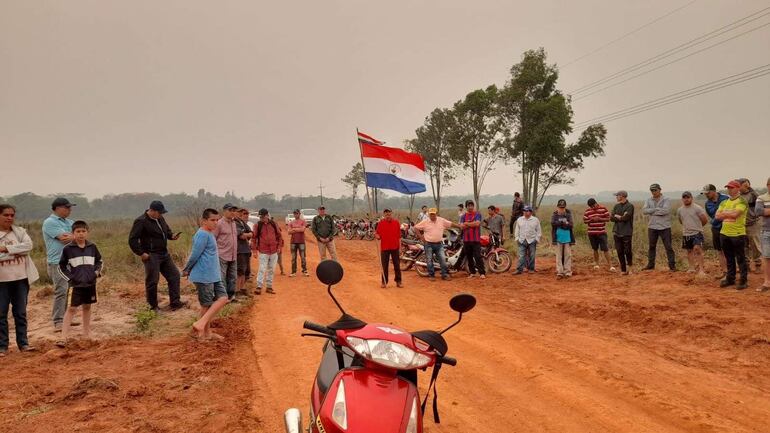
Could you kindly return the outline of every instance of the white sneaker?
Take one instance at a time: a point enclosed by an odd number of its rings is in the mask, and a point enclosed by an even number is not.
[[[613,266],[611,266],[609,270],[612,272],[616,272],[616,268]]]
[[[595,270],[599,270],[600,268],[600,266],[598,265],[594,265],[593,268]]]
[[[292,273],[288,276],[290,277],[294,277],[297,275],[294,273]]]
[[[485,274],[481,274],[480,277],[480,279],[486,279],[486,275]]]
[[[475,276],[475,274],[469,274],[467,278],[470,279],[474,278]]]

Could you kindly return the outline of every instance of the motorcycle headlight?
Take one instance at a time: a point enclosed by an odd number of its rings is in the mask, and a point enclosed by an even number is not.
[[[366,359],[384,366],[404,370],[408,370],[425,367],[430,361],[429,357],[416,352],[401,344],[383,340],[367,340],[355,337],[347,337],[347,341],[351,348]]]

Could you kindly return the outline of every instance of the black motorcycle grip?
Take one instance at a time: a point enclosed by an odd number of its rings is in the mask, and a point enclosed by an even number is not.
[[[305,321],[303,325],[304,328],[310,330],[334,337],[337,333],[335,331],[325,326],[308,321]]]
[[[437,362],[439,362],[443,364],[447,364],[452,366],[456,366],[457,364],[457,359],[445,356],[444,356],[437,358]]]

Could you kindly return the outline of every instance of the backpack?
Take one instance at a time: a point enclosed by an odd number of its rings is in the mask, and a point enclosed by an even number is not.
[[[257,225],[256,237],[258,241],[259,240],[261,236],[261,232],[264,225],[265,224],[260,221]],[[269,220],[268,223],[269,224],[273,227],[275,234],[276,238],[280,238],[279,230],[277,226],[273,220]]]

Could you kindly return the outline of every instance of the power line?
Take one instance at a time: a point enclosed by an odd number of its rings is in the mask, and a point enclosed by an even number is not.
[[[607,82],[635,71],[697,45],[739,28],[770,14],[770,6],[739,19],[729,24],[679,45],[631,66],[625,68],[610,75],[580,87],[568,93],[572,94],[576,94],[584,92]]]
[[[573,59],[561,66],[562,69],[581,60],[586,58],[623,39],[642,30],[647,27],[693,4],[699,0],[692,0],[690,2],[672,10],[633,30],[624,34],[619,37],[604,44],[585,54]]]
[[[637,114],[684,100],[688,99],[748,81],[765,76],[770,74],[770,64],[766,64],[761,66],[688,89],[630,107],[585,121],[579,123],[575,125],[575,129],[584,129],[592,124],[599,122],[608,122]]]
[[[770,22],[768,22],[744,32],[706,47],[684,56],[658,66],[615,83],[574,98],[573,101],[578,101],[580,100],[614,87],[667,66],[685,59],[697,54],[745,35],[761,29],[765,27],[770,26]]]

